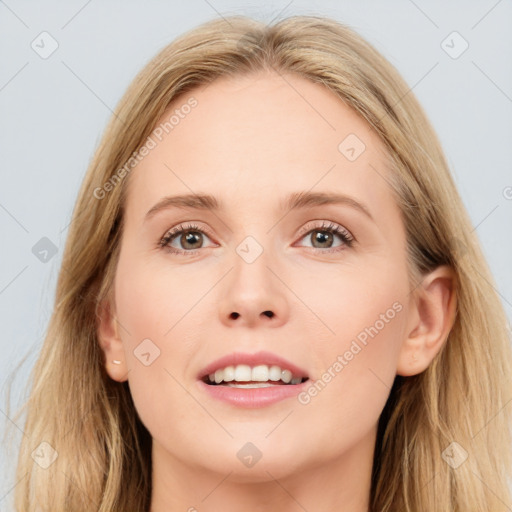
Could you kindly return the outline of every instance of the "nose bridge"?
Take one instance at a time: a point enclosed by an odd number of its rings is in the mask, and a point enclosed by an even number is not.
[[[281,325],[288,317],[288,304],[285,288],[275,274],[275,268],[279,267],[275,254],[268,245],[265,246],[252,236],[246,236],[234,250],[232,269],[224,285],[223,294],[219,310],[222,322],[231,325],[235,323],[253,326],[260,322],[275,325]]]

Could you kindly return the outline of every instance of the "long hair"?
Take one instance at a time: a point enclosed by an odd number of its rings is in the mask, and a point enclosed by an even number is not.
[[[151,497],[151,437],[136,413],[127,382],[117,383],[108,377],[96,333],[99,302],[110,296],[122,237],[126,188],[131,176],[119,172],[145,142],[171,101],[219,78],[269,70],[281,75],[294,74],[327,87],[364,119],[385,144],[391,176],[390,183],[406,227],[410,283],[420,282],[421,276],[442,264],[451,265],[456,275],[457,310],[454,325],[442,349],[424,372],[410,377],[397,376],[380,418],[373,465],[370,501],[372,512],[462,511],[467,512],[508,510],[511,503],[508,481],[511,471],[511,446],[510,411],[512,360],[506,316],[467,213],[457,191],[437,137],[421,106],[395,68],[371,45],[347,26],[321,16],[293,16],[270,25],[242,16],[233,16],[204,23],[164,47],[139,73],[118,104],[87,171],[74,208],[57,285],[55,303],[42,349],[31,374],[30,395],[16,417],[27,412],[16,475],[15,503],[17,512],[53,511],[148,511]],[[47,460],[56,459],[45,469],[35,462],[33,451],[42,449]]]

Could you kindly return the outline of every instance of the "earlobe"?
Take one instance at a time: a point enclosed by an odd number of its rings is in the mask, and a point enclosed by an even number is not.
[[[397,374],[403,376],[417,375],[427,369],[435,357],[443,348],[455,320],[457,299],[456,298],[456,278],[454,270],[446,265],[438,267],[424,277],[421,285],[412,296],[409,311],[409,323],[406,335],[400,351],[397,367]]]
[[[118,323],[110,300],[106,299],[97,306],[97,336],[100,347],[104,354],[105,368],[109,376],[115,381],[122,382],[127,380],[127,373],[126,360],[122,341],[119,335]]]

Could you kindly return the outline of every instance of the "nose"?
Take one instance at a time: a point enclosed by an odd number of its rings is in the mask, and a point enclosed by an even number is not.
[[[249,263],[236,255],[233,268],[223,281],[223,286],[219,304],[219,311],[221,322],[229,327],[242,326],[253,328],[259,326],[277,327],[287,322],[289,315],[289,301],[287,295],[288,290],[279,276],[279,272],[269,266],[267,256],[264,252],[256,261]]]

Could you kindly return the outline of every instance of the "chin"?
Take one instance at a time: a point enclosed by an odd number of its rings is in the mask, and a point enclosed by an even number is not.
[[[225,475],[229,475],[229,481],[240,483],[261,483],[284,478],[304,470],[306,466],[315,465],[314,461],[308,461],[304,458],[305,453],[300,442],[295,446],[285,446],[280,445],[276,436],[275,445],[268,439],[262,438],[261,444],[256,436],[252,436],[253,441],[240,442],[239,440],[230,440],[229,446],[215,445],[220,447],[219,453],[215,450],[210,451],[206,457],[203,449],[200,455],[203,469]]]

